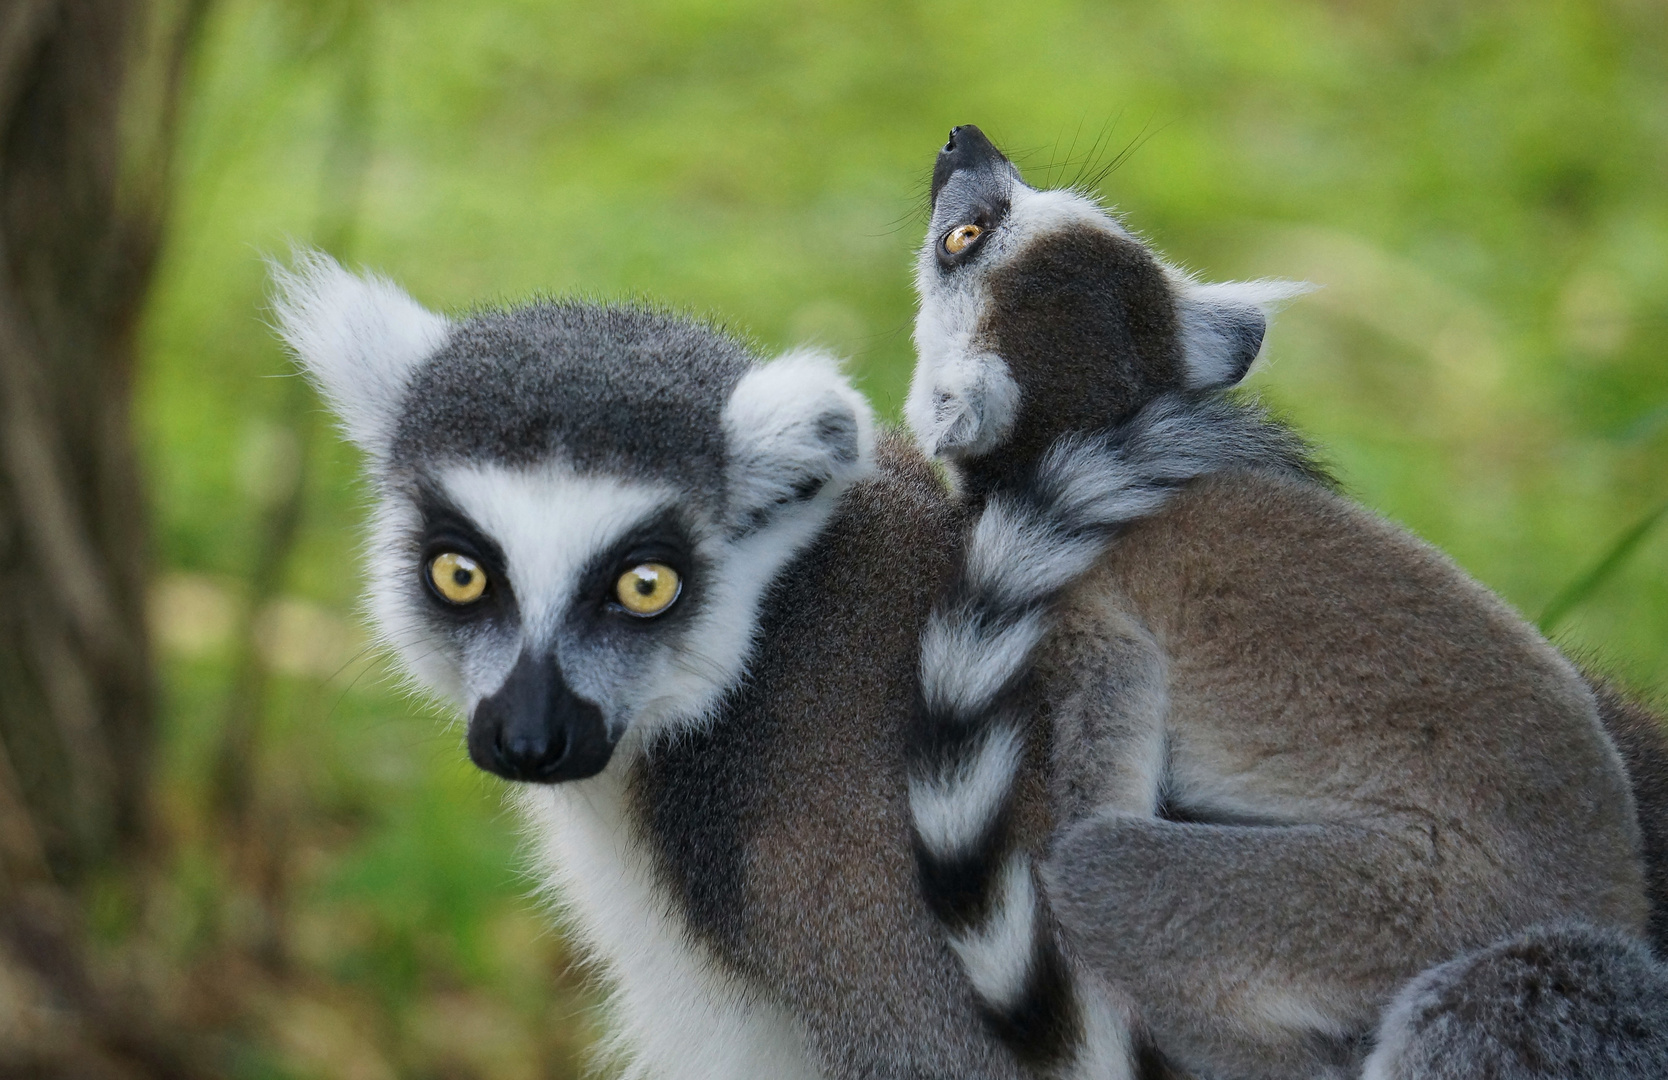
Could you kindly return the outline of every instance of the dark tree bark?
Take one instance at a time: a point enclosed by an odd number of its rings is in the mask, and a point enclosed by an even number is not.
[[[143,863],[152,840],[147,803],[154,738],[153,702],[144,611],[146,528],[130,418],[137,323],[159,249],[178,92],[205,0],[3,0],[0,4],[0,1076],[151,1077],[198,1075],[160,1025],[90,963],[81,935],[81,897],[88,881],[130,873]]]

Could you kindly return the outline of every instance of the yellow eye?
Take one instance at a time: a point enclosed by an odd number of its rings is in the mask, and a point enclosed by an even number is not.
[[[487,575],[479,563],[467,556],[453,552],[445,552],[432,559],[429,565],[429,571],[431,582],[442,597],[451,603],[461,605],[473,603],[481,597],[487,585]]]
[[[982,234],[983,229],[975,224],[964,224],[952,230],[946,234],[943,240],[943,245],[946,251],[952,255],[961,253]]]
[[[651,562],[638,565],[623,573],[616,581],[616,595],[621,605],[631,614],[645,617],[658,615],[666,610],[676,601],[681,591],[681,581],[677,572],[665,564]]]

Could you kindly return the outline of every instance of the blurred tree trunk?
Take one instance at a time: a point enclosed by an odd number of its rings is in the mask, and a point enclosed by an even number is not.
[[[153,1077],[198,1075],[133,990],[101,975],[85,948],[83,902],[89,885],[136,873],[152,844],[147,802],[154,734],[144,601],[146,528],[131,422],[136,327],[159,248],[178,93],[207,0],[3,0],[0,4],[0,1077]]]

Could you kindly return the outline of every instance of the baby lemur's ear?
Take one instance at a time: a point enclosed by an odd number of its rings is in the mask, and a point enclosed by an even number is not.
[[[761,526],[824,493],[836,492],[864,473],[870,465],[873,421],[869,403],[847,380],[833,357],[810,351],[795,351],[749,372],[733,390],[723,416],[729,455],[727,471],[727,502],[731,524],[741,532]]]
[[[1228,388],[1243,379],[1261,351],[1270,316],[1287,301],[1313,290],[1314,286],[1305,283],[1268,280],[1206,284],[1185,279],[1177,282],[1177,309],[1187,385],[1190,389]]]
[[[355,276],[321,251],[297,250],[288,268],[272,260],[268,265],[274,289],[273,306],[281,336],[338,417],[348,437],[372,455],[385,455],[393,436],[393,427],[412,371],[442,346],[450,331],[446,319],[427,310],[391,282],[378,276]]]

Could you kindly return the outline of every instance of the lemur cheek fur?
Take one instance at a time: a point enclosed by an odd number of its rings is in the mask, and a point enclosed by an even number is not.
[[[962,351],[946,354],[920,384],[913,389],[905,408],[924,450],[935,456],[953,458],[984,453],[1007,438],[1020,407],[1020,391],[1000,357],[984,351]]]

